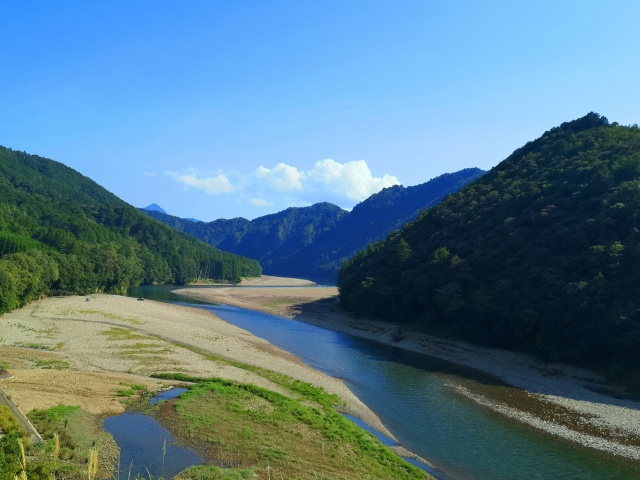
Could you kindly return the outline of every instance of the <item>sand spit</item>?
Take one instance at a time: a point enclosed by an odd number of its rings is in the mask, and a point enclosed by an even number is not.
[[[620,392],[606,383],[602,377],[591,371],[561,364],[543,363],[528,355],[503,350],[478,347],[462,342],[444,340],[418,332],[400,330],[398,326],[389,323],[362,319],[354,320],[339,310],[336,287],[305,287],[288,278],[281,281],[276,277],[263,278],[257,281],[245,282],[238,287],[207,289],[180,289],[180,294],[207,301],[226,304],[263,311],[440,358],[459,365],[470,367],[491,375],[511,385],[510,395],[520,399],[519,403],[513,404],[499,387],[452,384],[451,388],[457,393],[485,407],[558,437],[620,456],[640,460],[640,402],[617,397]]]

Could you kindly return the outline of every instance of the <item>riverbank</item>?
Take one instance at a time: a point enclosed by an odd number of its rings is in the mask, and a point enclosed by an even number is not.
[[[242,329],[225,322],[205,310],[133,298],[109,295],[92,295],[88,297],[50,298],[38,301],[1,317],[0,354],[1,366],[13,375],[0,381],[0,389],[25,413],[35,409],[42,410],[59,405],[77,406],[98,418],[124,412],[122,391],[134,386],[153,391],[183,382],[153,379],[148,375],[162,373],[183,373],[192,377],[219,378],[258,386],[290,397],[293,391],[282,387],[270,374],[261,374],[266,370],[319,387],[341,399],[340,410],[358,418],[392,438],[378,417],[351,392],[340,379],[333,378],[306,365],[297,357]]]
[[[238,287],[208,289],[204,288],[180,288],[180,294],[207,301],[232,305],[266,312],[440,358],[447,361],[475,369],[500,379],[505,385],[479,381],[462,381],[450,384],[450,388],[458,394],[504,416],[561,438],[616,455],[640,461],[640,402],[617,397],[622,393],[594,372],[565,365],[541,363],[531,356],[502,350],[482,348],[461,342],[440,339],[420,332],[400,330],[396,324],[351,318],[340,311],[337,305],[337,289],[333,287],[308,287],[309,282],[271,277],[262,278],[243,283]]]

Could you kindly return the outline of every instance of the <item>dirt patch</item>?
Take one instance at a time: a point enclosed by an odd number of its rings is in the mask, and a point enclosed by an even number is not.
[[[82,410],[95,415],[112,415],[122,413],[125,409],[120,398],[116,396],[118,391],[124,388],[124,384],[139,384],[144,385],[151,391],[155,391],[162,386],[165,382],[141,376],[103,372],[58,371],[54,370],[31,369],[33,370],[13,370],[14,377],[3,381],[0,385],[7,395],[14,401],[23,412],[28,412],[34,409],[44,410],[59,405],[79,406]]]

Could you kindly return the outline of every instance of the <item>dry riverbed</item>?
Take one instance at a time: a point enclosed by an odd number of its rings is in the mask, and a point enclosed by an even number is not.
[[[180,294],[207,301],[232,305],[271,313],[437,357],[459,365],[471,367],[494,376],[508,384],[504,386],[462,380],[449,385],[454,391],[479,404],[512,419],[522,422],[555,436],[593,448],[640,461],[640,402],[617,397],[622,393],[594,372],[565,365],[541,363],[531,356],[502,350],[477,347],[465,343],[439,339],[419,332],[400,330],[397,325],[372,320],[352,319],[339,310],[336,287],[313,287],[313,283],[302,280],[263,277],[242,283],[239,287],[219,288],[194,288],[180,289]]]
[[[91,295],[87,297],[69,297],[44,299],[0,317],[0,366],[10,373],[11,377],[0,380],[0,390],[24,412],[61,405],[78,406],[98,418],[122,412],[125,408],[118,393],[134,385],[142,385],[152,392],[179,382],[148,377],[155,373],[182,373],[198,377],[216,377],[254,385],[287,395],[292,393],[243,365],[261,367],[322,388],[344,400],[342,410],[363,420],[387,435],[391,436],[375,414],[362,403],[342,382],[309,367],[297,357],[244,330],[234,326],[203,310],[113,295]],[[104,447],[110,452],[110,462],[116,454],[113,445]]]

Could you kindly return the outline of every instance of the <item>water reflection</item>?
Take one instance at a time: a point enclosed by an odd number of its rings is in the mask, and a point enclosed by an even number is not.
[[[134,478],[138,475],[148,478],[153,477],[171,478],[187,467],[204,463],[202,459],[194,450],[175,445],[171,433],[163,427],[153,418],[140,413],[132,413],[126,412],[120,415],[109,417],[104,420],[104,429],[113,436],[120,449],[120,470],[116,478]]]

